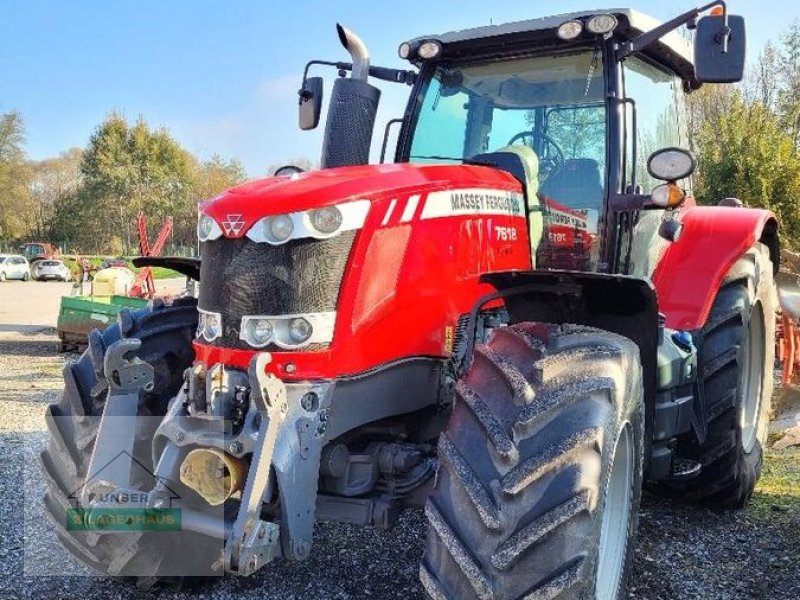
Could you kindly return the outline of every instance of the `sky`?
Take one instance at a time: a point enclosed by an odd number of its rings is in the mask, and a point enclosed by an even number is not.
[[[132,121],[141,116],[152,126],[164,126],[187,149],[204,159],[216,152],[227,159],[239,158],[252,178],[266,173],[267,166],[303,156],[318,161],[322,129],[304,133],[297,128],[297,94],[304,65],[309,59],[348,60],[333,28],[337,20],[357,32],[369,48],[373,64],[406,69],[407,65],[396,56],[401,41],[420,35],[595,8],[597,0],[522,0],[400,3],[381,1],[336,2],[231,0],[224,2],[205,0],[71,0],[67,2],[32,0],[0,0],[0,112],[21,111],[26,126],[26,150],[31,159],[52,157],[72,147],[84,147],[94,129],[110,111],[118,111]],[[753,61],[768,40],[776,40],[789,23],[800,18],[800,3],[795,0],[729,0],[729,11],[746,16],[748,31],[748,56]],[[387,119],[402,116],[409,89],[398,84],[378,84],[384,91],[376,127],[382,130]],[[665,20],[692,7],[692,0],[627,1],[628,5]],[[327,92],[335,74],[322,68],[313,74],[325,75]]]

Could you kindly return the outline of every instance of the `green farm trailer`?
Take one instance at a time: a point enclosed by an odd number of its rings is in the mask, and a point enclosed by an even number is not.
[[[103,330],[116,319],[117,314],[124,308],[140,308],[147,305],[148,300],[140,298],[114,295],[110,296],[62,296],[57,326],[57,330],[60,341],[60,350],[64,352],[72,349],[77,351],[83,349],[87,344],[87,337],[90,331],[96,328]]]

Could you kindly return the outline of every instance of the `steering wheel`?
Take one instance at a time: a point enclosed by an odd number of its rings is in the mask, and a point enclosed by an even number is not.
[[[523,144],[535,151],[537,153],[539,161],[539,176],[544,179],[551,176],[562,168],[565,160],[563,152],[559,144],[548,135],[531,131],[523,131],[513,136],[507,144],[512,145],[522,139]]]

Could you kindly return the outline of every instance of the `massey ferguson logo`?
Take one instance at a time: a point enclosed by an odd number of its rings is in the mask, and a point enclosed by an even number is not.
[[[226,236],[238,237],[245,224],[242,214],[228,214],[225,219],[221,223]]]

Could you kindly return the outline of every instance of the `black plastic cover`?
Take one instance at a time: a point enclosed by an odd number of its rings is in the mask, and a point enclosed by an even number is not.
[[[694,59],[696,80],[702,83],[733,83],[741,81],[744,72],[746,48],[746,34],[744,17],[736,15],[728,15],[728,26],[730,30],[727,46],[727,52],[723,52],[724,17],[720,16],[707,16],[698,20],[694,39],[695,53]]]
[[[333,87],[326,126],[321,158],[321,168],[327,168],[352,165],[368,164],[375,119],[381,93],[379,89],[364,81],[348,78],[338,78]]]

